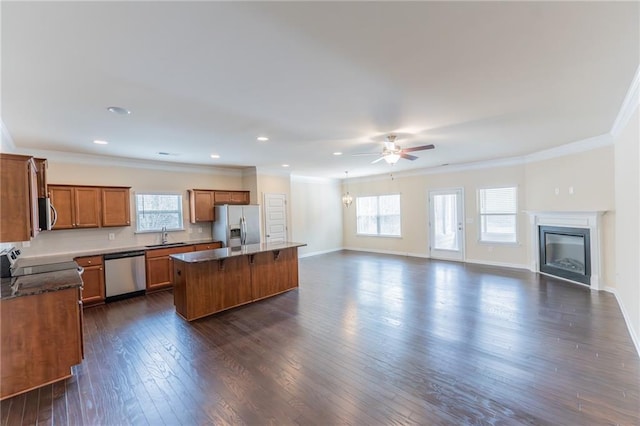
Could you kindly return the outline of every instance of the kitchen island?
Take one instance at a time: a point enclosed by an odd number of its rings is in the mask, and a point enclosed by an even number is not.
[[[306,245],[302,243],[287,242],[283,243],[265,243],[246,245],[235,248],[224,248],[172,255],[174,267],[174,302],[177,313],[188,321],[194,320],[208,315],[275,295],[298,287],[298,263],[297,248]]]

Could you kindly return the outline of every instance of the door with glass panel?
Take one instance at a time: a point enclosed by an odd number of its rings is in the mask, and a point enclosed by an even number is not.
[[[458,189],[436,190],[429,192],[429,209],[430,213],[429,222],[430,246],[430,257],[434,258],[450,260],[464,260],[464,221],[463,198],[463,189],[459,188]]]

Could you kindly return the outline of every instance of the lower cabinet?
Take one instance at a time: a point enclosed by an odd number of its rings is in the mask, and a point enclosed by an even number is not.
[[[155,249],[146,251],[145,257],[146,263],[146,290],[149,292],[170,288],[173,284],[173,261],[169,256],[172,254],[184,253],[194,251],[194,245],[187,246],[164,248]]]
[[[84,271],[82,277],[83,282],[82,297],[82,301],[85,307],[93,305],[100,304],[105,302],[105,281],[103,261],[103,256],[88,256],[86,257],[79,257],[75,259],[79,266],[83,267]]]
[[[259,253],[254,256],[251,266],[251,279],[253,300],[256,300],[272,296],[294,288],[298,287],[298,265],[297,250],[291,249],[285,250]]]
[[[0,400],[67,378],[71,376],[71,366],[81,363],[83,357],[82,336],[82,313],[79,287],[72,287],[67,289],[8,299],[0,301],[0,324],[2,336],[2,344],[0,348]]]

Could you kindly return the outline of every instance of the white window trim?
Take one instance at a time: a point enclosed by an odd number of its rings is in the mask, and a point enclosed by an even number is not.
[[[138,230],[138,216],[137,195],[172,195],[181,197],[181,201],[182,219],[180,228],[175,228],[167,229],[166,232],[180,232],[186,231],[185,224],[185,202],[184,204],[185,195],[183,192],[169,191],[134,191],[134,211],[136,226],[134,234],[142,234],[157,233],[162,231],[160,230]]]
[[[477,235],[477,242],[479,245],[504,246],[521,246],[520,239],[518,210],[520,191],[519,185],[512,184],[508,185],[485,186],[476,188],[477,220],[478,218]],[[490,189],[501,189],[504,188],[516,188],[516,205],[515,212],[509,214],[515,216],[515,229],[516,239],[514,242],[496,241],[490,241],[482,240],[482,217],[483,215],[480,210],[480,191]],[[502,214],[494,214],[498,216]]]
[[[360,195],[355,197],[356,211],[356,237],[366,237],[385,238],[389,238],[402,239],[402,211],[401,202],[402,198],[400,192],[396,193],[376,194]],[[357,229],[357,198],[377,197],[392,196],[395,195],[399,196],[400,210],[400,235],[387,235],[364,233],[359,233]]]

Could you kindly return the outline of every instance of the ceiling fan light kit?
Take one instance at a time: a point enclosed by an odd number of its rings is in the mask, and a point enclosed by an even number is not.
[[[387,140],[383,142],[384,146],[381,154],[374,153],[352,154],[355,155],[379,155],[381,156],[372,162],[372,165],[384,159],[386,163],[392,165],[396,164],[401,158],[413,161],[419,158],[418,157],[407,153],[410,152],[433,149],[436,147],[432,144],[414,147],[403,149],[395,143],[397,136],[393,134],[387,135]]]

